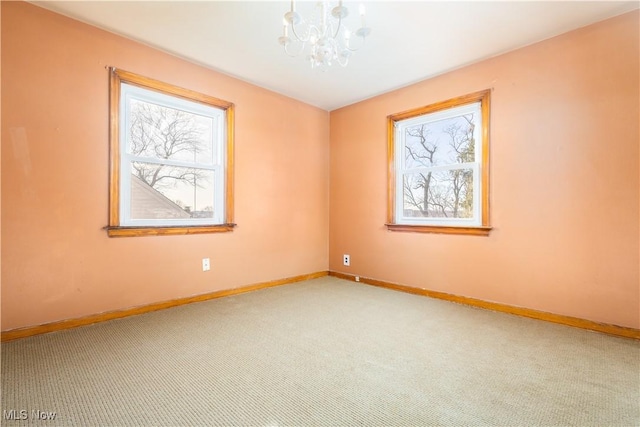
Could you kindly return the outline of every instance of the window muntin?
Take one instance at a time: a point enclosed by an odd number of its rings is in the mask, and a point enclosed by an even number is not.
[[[389,149],[390,161],[389,182],[389,214],[388,227],[393,230],[411,231],[458,232],[473,228],[488,228],[488,90],[414,110],[390,116]]]
[[[232,230],[232,206],[233,104],[211,97],[123,71],[112,69],[111,82],[111,178],[109,235],[116,236],[130,235],[179,234],[225,231]]]

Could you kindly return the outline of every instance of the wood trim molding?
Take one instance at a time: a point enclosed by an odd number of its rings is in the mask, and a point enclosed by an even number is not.
[[[154,311],[161,310],[182,305],[214,299],[258,290],[327,276],[329,271],[320,271],[318,272],[259,283],[232,289],[222,290],[194,296],[181,298],[125,309],[96,314],[78,318],[65,320],[34,326],[4,331],[1,334],[1,341],[4,342],[46,333],[79,327],[110,320],[132,316]]]
[[[389,115],[388,118],[394,121],[399,121],[418,116],[446,109],[468,104],[479,101],[490,94],[491,90],[487,89],[460,96],[450,99],[425,106]]]
[[[327,275],[355,282],[355,275],[332,271],[320,271],[313,273],[259,283],[242,287],[161,302],[120,310],[107,312],[73,319],[69,319],[40,325],[3,331],[0,336],[2,342],[68,329],[169,308],[182,305],[235,295],[327,276]],[[359,277],[359,282],[366,284],[418,295],[449,301],[481,308],[584,329],[616,336],[640,340],[640,330],[631,328],[608,324],[567,316],[544,312],[526,308],[518,307],[435,291],[424,289],[363,277]]]
[[[395,223],[395,202],[396,204],[395,195],[396,191],[395,188],[396,184],[395,163],[395,124],[396,120],[389,116],[387,119],[387,193],[387,223],[391,224]]]
[[[489,208],[490,202],[490,145],[491,141],[490,134],[490,115],[491,91],[487,90],[479,93],[481,100],[482,128],[483,135],[482,156],[482,168],[481,172],[482,190],[481,194],[482,200],[482,226],[489,229],[490,221],[490,212]]]
[[[418,225],[396,224],[388,224],[385,225],[389,231],[410,232],[430,233],[447,234],[483,236],[488,236],[492,228],[487,226],[469,227],[444,226]]]
[[[637,329],[602,323],[574,317],[550,313],[522,307],[512,306],[505,304],[490,302],[478,299],[408,286],[360,276],[358,282],[366,284],[403,292],[424,296],[448,301],[485,309],[564,325],[607,334],[615,336],[635,339],[640,341],[640,329]],[[355,275],[332,271],[329,271],[329,276],[356,282]]]
[[[213,106],[226,110],[234,105],[233,103],[195,91],[177,86],[147,77],[137,74],[119,69],[111,66],[110,71],[114,83],[126,83],[162,93],[167,93],[190,101],[194,101]]]
[[[110,89],[109,112],[110,116],[109,121],[109,149],[110,153],[109,174],[109,225],[118,225],[120,222],[119,216],[120,208],[120,202],[119,198],[120,190],[120,182],[119,178],[120,174],[119,125],[120,87],[120,79],[114,68],[110,68]]]
[[[227,224],[232,224],[234,220],[234,179],[235,161],[234,157],[235,137],[235,106],[232,104],[226,108],[226,128],[227,132],[226,139],[226,156],[225,183],[226,187],[225,200],[225,220]]]
[[[198,234],[210,233],[227,232],[232,231],[237,224],[221,224],[219,225],[195,226],[186,226],[164,227],[153,226],[143,227],[105,227],[106,230],[109,237],[129,237],[152,236],[177,235]]]

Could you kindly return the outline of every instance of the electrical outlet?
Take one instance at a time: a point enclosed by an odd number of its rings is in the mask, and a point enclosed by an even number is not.
[[[360,282],[360,277],[359,276],[355,276],[355,280],[356,282]]]
[[[343,265],[346,266],[350,266],[350,255],[346,254],[344,254],[343,257]]]
[[[210,259],[208,258],[203,258],[202,261],[202,270],[205,271],[209,271],[210,269]]]

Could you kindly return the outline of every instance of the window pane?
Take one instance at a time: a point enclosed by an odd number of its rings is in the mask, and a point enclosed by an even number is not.
[[[214,171],[202,169],[177,167],[139,162],[132,162],[131,173],[131,219],[178,219],[201,218],[213,218],[214,194]]]
[[[131,98],[130,105],[129,153],[137,156],[207,164],[213,164],[214,158],[213,141],[215,124],[213,117],[207,117],[178,109],[167,107]]]
[[[473,218],[473,169],[456,169],[448,170],[409,174],[403,175],[403,217],[444,218]]]
[[[459,163],[474,162],[475,158],[474,148],[475,148],[474,134],[476,115],[471,113],[461,116],[412,126],[405,129],[405,151],[404,155],[405,163],[405,169],[421,167],[439,166]]]

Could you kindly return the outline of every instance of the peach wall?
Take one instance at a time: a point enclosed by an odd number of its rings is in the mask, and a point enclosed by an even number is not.
[[[2,331],[28,326],[326,270],[328,263],[328,233],[329,113],[212,71],[142,45],[23,2],[2,2],[2,309]],[[218,234],[109,239],[103,229],[108,219],[108,75],[107,66],[113,66],[230,101],[236,104],[235,232]],[[201,272],[201,258],[211,257],[212,272]]]
[[[624,326],[640,328],[640,223],[638,12],[634,12],[330,113],[322,111],[23,2],[1,2],[2,68],[1,223],[2,331],[328,269]],[[236,103],[236,231],[226,234],[109,239],[101,228],[107,223],[108,139],[108,66],[114,66],[216,96]],[[386,207],[386,115],[486,88],[492,88],[491,207],[493,231],[490,237],[478,237],[386,232],[384,227]],[[200,272],[200,259],[211,257],[212,272]],[[352,267],[341,266],[342,253],[352,254]]]
[[[639,13],[635,11],[423,82],[331,112],[330,203],[330,269],[350,274],[634,328],[640,327],[639,227]],[[492,89],[491,144],[491,222],[495,230],[487,237],[390,232],[386,230],[386,116],[391,114],[488,88]],[[351,267],[342,266],[341,254],[351,254]]]

